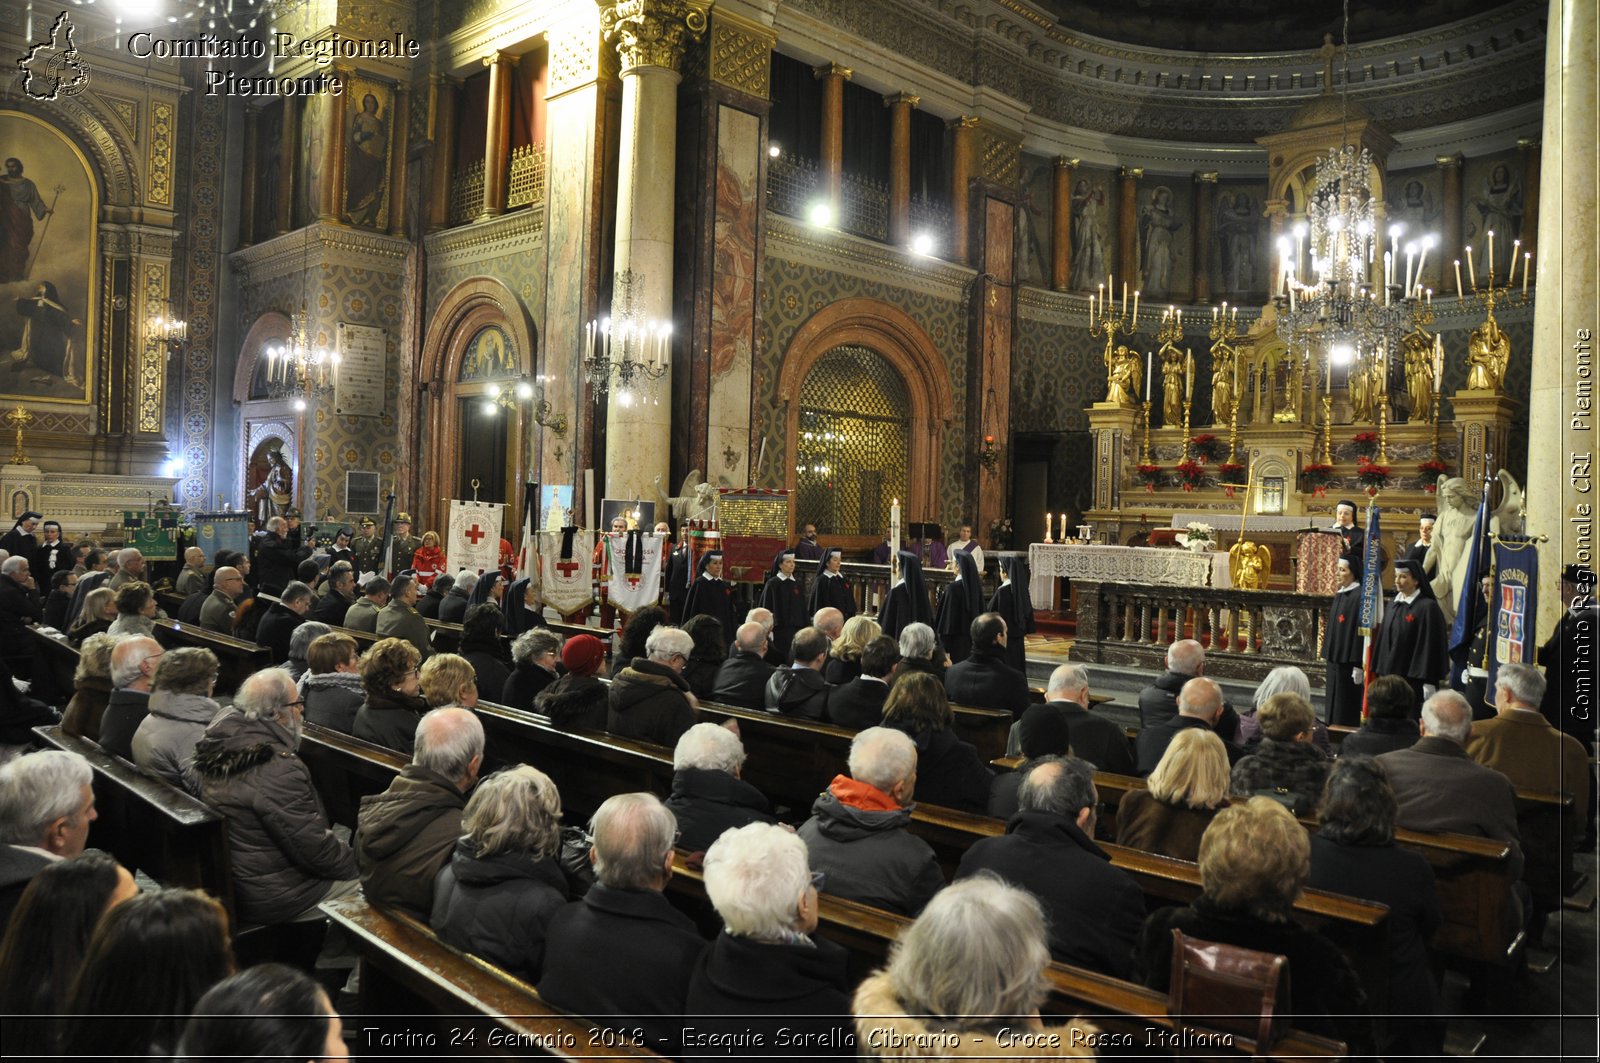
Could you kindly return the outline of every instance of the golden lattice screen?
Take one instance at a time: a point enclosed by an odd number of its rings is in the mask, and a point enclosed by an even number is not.
[[[812,366],[801,389],[796,452],[797,482],[796,525],[813,522],[824,535],[876,535],[887,529],[890,500],[907,496],[910,432],[909,397],[904,380],[885,358],[865,347],[841,346],[828,351]]]

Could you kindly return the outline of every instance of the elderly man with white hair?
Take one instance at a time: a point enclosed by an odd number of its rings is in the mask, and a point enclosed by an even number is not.
[[[128,760],[133,760],[132,739],[148,713],[154,675],[164,654],[162,647],[152,638],[144,636],[128,636],[118,640],[112,651],[111,664],[111,679],[113,690],[101,719],[98,741],[104,751]]]
[[[317,904],[351,893],[358,885],[358,869],[351,848],[332,831],[306,764],[296,755],[301,739],[303,699],[287,670],[273,667],[251,675],[240,686],[230,711],[218,715],[196,747],[192,766],[204,801],[226,818],[238,917],[245,922],[276,924],[319,919]]]
[[[4,639],[4,649],[0,651],[0,655],[20,657],[27,653],[28,642],[27,629],[43,621],[43,604],[30,572],[30,561],[22,555],[13,555],[0,562],[0,639]]]
[[[541,997],[555,1007],[595,1019],[608,1028],[630,1033],[636,1027],[646,1034],[642,1044],[665,1055],[676,1055],[683,1031],[686,993],[691,972],[705,945],[693,922],[662,895],[672,873],[677,824],[671,812],[649,793],[613,795],[598,808],[590,824],[596,881],[581,900],[568,904],[556,913],[547,928],[543,975],[536,986]]]
[[[694,647],[692,636],[679,628],[662,625],[652,631],[646,641],[644,658],[637,658],[613,678],[609,691],[607,730],[613,734],[671,746],[696,722],[697,700],[681,673]]]
[[[1398,804],[1397,825],[1410,830],[1460,833],[1484,836],[1507,842],[1512,847],[1511,874],[1513,881],[1521,877],[1523,863],[1513,784],[1503,773],[1473,762],[1466,748],[1473,729],[1470,703],[1456,691],[1438,691],[1423,704],[1419,731],[1422,737],[1410,748],[1388,752],[1376,758],[1386,771]]]
[[[1170,644],[1166,656],[1166,671],[1151,684],[1142,689],[1139,695],[1141,729],[1170,720],[1178,711],[1178,694],[1189,680],[1205,674],[1205,652],[1201,643],[1192,639],[1182,639]],[[1235,742],[1238,726],[1238,717],[1234,709],[1224,699],[1222,716],[1215,729],[1225,742]]]
[[[1207,678],[1198,676],[1184,682],[1177,700],[1177,714],[1160,722],[1142,727],[1136,741],[1136,773],[1142,776],[1154,771],[1172,740],[1181,730],[1194,727],[1206,727],[1221,736],[1231,764],[1242,758],[1243,750],[1231,744],[1222,733],[1221,724],[1229,711],[1218,684]]]
[[[813,806],[813,815],[797,831],[809,850],[813,867],[828,874],[828,893],[906,915],[915,915],[945,883],[931,846],[908,831],[917,776],[917,749],[912,739],[902,731],[877,726],[859,732],[852,741],[849,758],[849,775],[837,775]]]
[[[35,875],[53,862],[82,853],[86,843],[90,825],[96,818],[92,766],[80,755],[64,751],[46,750],[17,757],[0,767],[0,922],[8,923],[13,909]]]
[[[141,581],[147,582],[145,560],[141,551],[134,547],[126,547],[116,553],[115,560],[117,571],[108,584],[114,592],[130,582]]]
[[[705,854],[704,869],[706,892],[725,927],[701,957],[688,987],[687,1013],[710,1034],[754,1033],[763,1035],[763,1044],[780,1045],[780,1030],[786,1030],[791,1044],[805,1044],[805,1056],[854,1055],[848,1039],[832,1035],[836,1029],[848,1028],[851,984],[845,950],[832,941],[812,937],[818,923],[818,893],[825,877],[810,870],[806,845],[792,833],[776,825],[755,823],[723,833]]]
[[[692,852],[707,849],[724,831],[751,823],[775,823],[767,797],[740,777],[746,754],[739,736],[724,726],[699,722],[683,733],[675,747],[672,792],[665,805],[676,817],[680,834],[679,847]]]

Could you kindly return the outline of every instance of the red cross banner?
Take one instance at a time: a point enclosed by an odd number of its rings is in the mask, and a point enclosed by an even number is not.
[[[662,544],[667,537],[649,532],[640,536],[640,551],[636,559],[637,567],[624,558],[628,534],[617,535],[606,533],[605,538],[612,556],[608,594],[611,604],[628,615],[648,606],[658,604],[661,592],[662,568]]]
[[[502,514],[504,506],[499,504],[455,500],[451,502],[446,556],[449,572],[465,569],[480,573],[497,570],[499,566]]]
[[[568,533],[562,529],[546,529],[537,532],[539,563],[539,578],[544,604],[565,616],[586,608],[595,598],[594,576],[592,558],[596,534],[591,530],[571,529],[570,551],[562,549]]]

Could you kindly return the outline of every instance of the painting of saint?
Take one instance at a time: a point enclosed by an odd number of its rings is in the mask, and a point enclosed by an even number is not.
[[[0,155],[5,173],[0,178],[0,400],[27,399],[87,404],[93,373],[93,343],[99,268],[97,242],[98,192],[87,159],[65,135],[32,114],[0,110]]]
[[[1173,288],[1173,271],[1175,255],[1174,238],[1177,231],[1185,223],[1174,214],[1171,189],[1166,185],[1154,187],[1149,201],[1139,212],[1139,241],[1142,278],[1141,286],[1145,295],[1156,299],[1165,298]]]
[[[1241,190],[1233,194],[1224,189],[1218,194],[1216,228],[1221,266],[1219,285],[1221,290],[1228,293],[1245,294],[1254,290],[1257,268],[1256,260],[1261,224],[1260,215],[1249,192]]]
[[[387,222],[387,199],[389,140],[389,110],[385,105],[388,98],[387,87],[358,80],[348,95],[346,161],[345,209],[349,223],[360,226],[382,228]]]
[[[1072,194],[1072,212],[1071,287],[1075,290],[1094,290],[1107,274],[1108,262],[1107,248],[1106,195],[1104,182],[1081,180],[1074,183]]]

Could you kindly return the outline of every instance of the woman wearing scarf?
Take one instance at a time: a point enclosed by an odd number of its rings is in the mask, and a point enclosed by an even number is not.
[[[1026,676],[1026,660],[1025,635],[1035,631],[1034,612],[1028,585],[1028,572],[1025,559],[1020,556],[1000,557],[1002,584],[988,602],[987,611],[999,613],[1006,620],[1008,637],[1005,652],[1006,663]]]
[[[513,638],[532,628],[546,626],[538,600],[537,588],[529,577],[522,577],[510,583],[501,601],[502,610],[505,616],[505,632]]]
[[[931,625],[933,617],[923,577],[921,561],[915,552],[904,550],[898,552],[900,578],[890,590],[879,613],[878,621],[883,633],[897,639],[907,625],[918,622]]]
[[[946,588],[941,597],[934,627],[954,664],[966,659],[971,651],[970,627],[973,620],[983,612],[981,576],[971,553],[957,552],[951,556],[955,564],[956,578]]]
[[[807,606],[808,614],[813,617],[823,608],[831,607],[839,609],[846,621],[857,613],[853,588],[841,575],[842,551],[836,548],[828,548],[824,552],[811,588]]]
[[[468,600],[467,611],[470,613],[474,606],[487,603],[495,606],[500,614],[498,624],[503,632],[506,628],[506,620],[503,599],[505,591],[505,583],[499,571],[490,569],[481,575]]]

